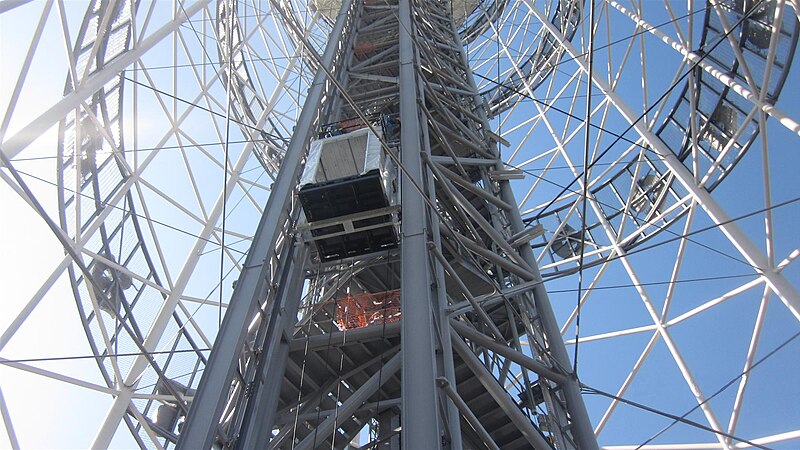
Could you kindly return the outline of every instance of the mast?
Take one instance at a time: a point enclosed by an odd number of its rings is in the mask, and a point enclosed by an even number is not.
[[[344,0],[323,56],[313,56],[319,66],[210,357],[181,433],[178,448],[225,446],[240,448],[344,448],[368,429],[371,448],[598,448],[586,410],[529,243],[540,230],[523,225],[510,182],[519,174],[502,166],[499,137],[491,129],[485,104],[479,96],[447,1]]]

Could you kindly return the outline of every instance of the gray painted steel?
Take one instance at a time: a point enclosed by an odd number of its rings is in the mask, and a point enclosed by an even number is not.
[[[432,311],[433,303],[431,270],[426,245],[428,238],[427,213],[428,207],[419,191],[424,184],[421,153],[425,151],[421,143],[420,119],[417,102],[417,67],[415,55],[416,48],[410,0],[399,0],[400,106],[400,120],[402,125],[401,144],[401,160],[405,170],[401,175],[401,189],[403,214],[401,248],[401,288],[402,320],[401,343],[403,350],[402,430],[401,439],[404,448],[434,449],[440,446],[440,436],[434,361],[435,343],[433,333]]]
[[[478,93],[450,13],[443,3],[402,0],[394,2],[344,2],[324,55],[320,58],[306,40],[302,42],[320,68],[303,109],[220,332],[179,441],[179,448],[208,448],[215,444],[240,448],[345,448],[366,429],[377,448],[435,449],[440,448],[597,448],[591,427],[543,286],[514,290],[540,278],[515,201],[496,148],[498,137],[490,131],[485,106]],[[365,128],[382,137],[381,192],[358,191],[363,174],[300,186],[301,162],[310,141]],[[398,240],[374,246],[369,231],[400,222]],[[355,211],[358,205],[337,203],[337,196],[361,192],[351,201],[381,205]],[[315,237],[305,221],[312,211],[324,226]],[[511,373],[522,373],[511,392],[506,387]],[[501,292],[497,300],[480,303],[480,298]],[[384,196],[387,203],[374,203],[375,195]],[[340,242],[342,249],[323,248]]]

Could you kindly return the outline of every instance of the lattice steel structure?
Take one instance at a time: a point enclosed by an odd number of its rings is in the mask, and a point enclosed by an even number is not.
[[[800,127],[792,64],[800,25],[793,1],[630,2],[602,1],[255,0],[31,2],[1,1],[4,115],[0,130],[4,208],[14,217],[1,234],[10,303],[0,342],[0,407],[10,447],[70,445],[157,448],[598,448],[722,448],[796,446],[800,439],[798,368],[798,206],[795,151]],[[37,397],[75,399],[48,419],[30,408]],[[36,434],[41,419],[57,432]]]
[[[300,116],[247,259],[177,447],[206,448],[217,442],[245,449],[264,446],[310,448],[346,446],[371,420],[381,446],[398,447],[397,429],[403,448],[522,447],[596,448],[585,408],[536,266],[498,149],[469,67],[447,3],[403,2],[344,2]],[[383,318],[335,327],[336,310],[353,294],[386,292],[399,289],[399,328]],[[303,154],[311,138],[344,143],[342,149],[322,146],[319,161],[325,176],[295,192]],[[338,168],[351,158],[357,167],[366,143],[354,138],[354,127],[381,138],[379,154],[387,161],[373,170]],[[522,375],[519,391],[510,396],[503,386],[512,371]],[[528,281],[536,286],[517,296],[502,293]],[[475,295],[498,293],[500,302],[478,304]],[[532,344],[534,359],[522,352],[520,336]],[[463,301],[470,306],[450,315],[446,309]],[[513,395],[529,399],[520,403],[528,412],[521,411]],[[352,305],[346,305],[344,314],[360,314]],[[251,354],[241,349],[252,335]],[[316,170],[309,154],[305,171]],[[304,299],[303,278],[311,280]],[[546,413],[536,416],[537,404]]]

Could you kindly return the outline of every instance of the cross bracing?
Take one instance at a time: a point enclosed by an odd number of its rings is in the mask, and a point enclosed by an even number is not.
[[[595,2],[595,44],[587,42],[589,2],[490,2],[475,9],[459,27],[475,79],[491,113],[489,129],[499,137],[503,171],[492,175],[511,178],[528,231],[506,241],[515,247],[528,238],[549,287],[559,323],[570,353],[578,347],[580,382],[679,415],[695,407],[694,419],[707,431],[679,421],[647,446],[671,443],[714,448],[792,441],[798,432],[790,407],[796,398],[790,383],[792,342],[770,354],[796,330],[797,296],[793,262],[797,254],[792,228],[791,143],[797,132],[792,96],[791,65],[796,39],[796,13],[791,2],[727,2],[683,5]],[[22,51],[4,52],[12,81],[4,83],[3,153],[13,159],[3,175],[13,199],[27,199],[18,217],[46,215],[65,232],[48,247],[68,252],[36,253],[38,277],[10,277],[19,305],[11,312],[2,339],[6,361],[54,356],[49,347],[33,351],[26,336],[85,329],[65,356],[102,355],[78,374],[56,364],[8,362],[6,372],[38,387],[53,379],[58,386],[96,396],[95,425],[83,442],[136,439],[140,445],[167,445],[178,436],[177,423],[160,426],[157,412],[177,410],[176,423],[184,419],[226,307],[232,280],[239,278],[258,216],[263,210],[315,73],[336,13],[285,2],[221,4],[210,2],[179,4],[100,2],[84,5],[55,2],[6,2],[1,18],[31,17],[38,26],[14,32]],[[459,240],[459,251],[490,258],[475,236],[490,242],[478,203],[502,210],[511,202],[470,189],[445,147],[479,147],[480,137],[445,113],[419,119],[430,131],[432,184],[442,206],[443,259],[431,251],[429,264],[446,266],[449,240]],[[628,403],[584,396],[601,445],[641,444],[668,425]],[[3,382],[4,421],[11,442],[35,442],[18,393]],[[591,134],[592,160],[581,162],[588,59],[594,58]],[[49,90],[40,77],[61,62],[68,83]],[[361,290],[376,291],[384,274],[371,266],[363,272]],[[367,73],[360,86],[385,85],[374,101],[390,98],[391,83]],[[506,393],[528,383],[521,369],[511,362]],[[328,263],[312,271],[333,279],[359,279]],[[482,308],[495,308],[506,300],[495,292],[472,297]],[[451,78],[420,87],[426,97],[438,100]],[[476,312],[466,297],[446,307],[457,317]],[[69,318],[54,329],[41,321],[56,306]],[[451,405],[475,441],[486,436],[468,423],[468,414]],[[502,256],[495,274],[517,269],[520,262]],[[508,297],[537,283],[529,281],[518,286],[496,286]],[[440,402],[456,405],[444,384],[434,385]],[[352,413],[363,416],[383,407],[366,401]],[[489,162],[465,156],[458,163],[471,170]],[[60,164],[46,167],[47,149],[59,149]],[[533,357],[537,343],[522,337],[523,352]],[[103,356],[169,351],[175,356]],[[579,292],[569,282],[581,269],[584,281]],[[431,109],[453,109],[453,99],[445,98]],[[588,212],[582,212],[583,183],[588,183]],[[760,425],[758,418],[775,418],[776,427]],[[615,353],[613,366],[595,362]],[[385,400],[398,413],[400,397]],[[573,325],[580,315],[582,325],[578,340]],[[737,387],[716,392],[732,379]],[[622,427],[634,419],[643,429]],[[368,89],[353,101],[369,100]],[[79,313],[65,301],[75,297]],[[41,236],[57,236],[45,227]],[[344,117],[359,116],[353,107]],[[228,88],[228,73],[237,73]]]

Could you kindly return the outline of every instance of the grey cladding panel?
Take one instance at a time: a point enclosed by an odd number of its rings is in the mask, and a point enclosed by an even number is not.
[[[317,173],[317,182],[339,179],[357,175],[363,171],[366,152],[367,134],[360,134],[349,139],[337,140],[324,144],[322,149],[321,156],[320,172]]]

